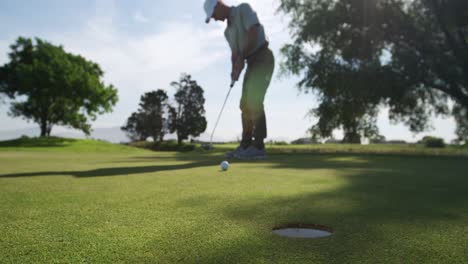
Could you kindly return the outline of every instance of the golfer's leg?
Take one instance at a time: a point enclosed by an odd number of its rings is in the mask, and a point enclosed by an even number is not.
[[[256,141],[257,147],[261,148],[265,147],[263,145],[263,141],[267,136],[267,131],[266,118],[265,113],[263,107],[262,108],[262,109],[258,111],[257,117],[254,124],[254,129],[253,136]]]
[[[241,146],[244,148],[246,148],[251,145],[252,141],[253,127],[253,123],[248,112],[246,111],[242,111],[241,117],[242,119],[242,124],[243,128]]]
[[[266,92],[271,80],[274,69],[274,58],[271,51],[267,50],[255,59],[257,60],[250,63],[249,67],[250,71],[250,75],[248,79],[245,79],[244,84],[246,87],[246,104],[250,110],[254,126],[253,135],[255,141],[254,142],[257,148],[262,149],[264,148],[264,140],[267,136],[266,118],[264,110],[264,100]]]
[[[244,149],[251,145],[252,141],[253,129],[253,121],[251,116],[251,112],[247,104],[247,88],[246,83],[248,83],[249,76],[251,76],[251,73],[249,69],[247,69],[244,78],[242,94],[241,98],[240,107],[242,114],[241,113],[242,125],[243,128],[241,145]]]

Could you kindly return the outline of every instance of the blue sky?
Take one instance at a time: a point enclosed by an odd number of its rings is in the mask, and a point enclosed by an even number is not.
[[[31,0],[1,0],[0,5],[0,65],[7,62],[8,46],[13,43],[18,36],[39,37],[64,46],[67,51],[79,54],[100,64],[105,72],[105,81],[118,87],[120,99],[113,113],[100,116],[92,125],[97,128],[121,126],[129,115],[137,109],[140,96],[145,92],[158,89],[165,89],[171,97],[174,92],[169,83],[178,79],[182,71],[191,74],[205,90],[208,125],[207,132],[211,131],[227,91],[230,80],[230,55],[228,46],[223,36],[225,24],[212,22],[208,25],[204,23],[203,1],[159,0],[136,0],[132,1],[116,0],[86,0],[72,1],[50,0],[35,1]],[[277,78],[278,64],[282,59],[278,49],[290,40],[286,16],[274,13],[278,0],[246,0],[257,12],[261,22],[264,25],[277,61],[274,78],[265,99],[265,106],[267,114],[269,138],[277,140],[292,140],[296,138],[306,136],[306,130],[316,121],[306,116],[309,109],[318,104],[313,95],[300,94],[295,86],[298,77]],[[433,123],[434,130],[415,135],[401,124],[391,124],[388,119],[386,109],[382,109],[378,122],[382,134],[390,139],[400,139],[414,141],[428,134],[442,137],[448,141],[454,138],[454,120],[434,118]],[[233,90],[217,130],[215,138],[219,140],[229,140],[239,138],[241,133],[239,102],[242,87],[238,84]],[[8,105],[4,103],[0,105],[0,130],[9,130],[37,126],[18,118],[12,119],[7,115]],[[237,5],[242,1],[226,0],[228,5]],[[57,131],[67,130],[63,128],[54,128]],[[335,136],[339,137],[341,133],[337,131]],[[208,137],[207,133],[201,137]]]

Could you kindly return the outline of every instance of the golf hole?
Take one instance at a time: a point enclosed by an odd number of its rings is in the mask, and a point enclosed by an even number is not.
[[[277,235],[285,237],[294,238],[319,238],[331,236],[333,234],[333,230],[330,228],[322,225],[312,224],[288,224],[273,228],[272,232]]]

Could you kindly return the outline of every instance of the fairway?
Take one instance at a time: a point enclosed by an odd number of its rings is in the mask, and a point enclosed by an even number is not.
[[[468,259],[468,158],[422,155],[397,155],[354,153],[283,153],[277,150],[264,161],[246,162],[231,160],[229,170],[223,173],[218,165],[224,160],[221,149],[209,152],[198,150],[186,153],[170,152],[154,152],[122,146],[90,141],[71,141],[51,147],[33,146],[0,146],[0,262],[13,263],[87,262],[92,263],[299,263],[466,263]],[[272,227],[289,223],[303,223],[325,225],[333,228],[334,234],[330,237],[315,239],[290,239],[271,234]]]

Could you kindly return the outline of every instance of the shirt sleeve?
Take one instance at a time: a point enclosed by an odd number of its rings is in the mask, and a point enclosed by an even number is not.
[[[232,53],[233,51],[234,53],[235,47],[233,46],[233,42],[230,36],[228,31],[225,31],[224,34],[225,38],[228,43]]]
[[[258,17],[256,13],[251,7],[249,4],[246,3],[239,5],[240,9],[240,13],[243,25],[245,30],[248,31],[253,25],[260,24]]]

